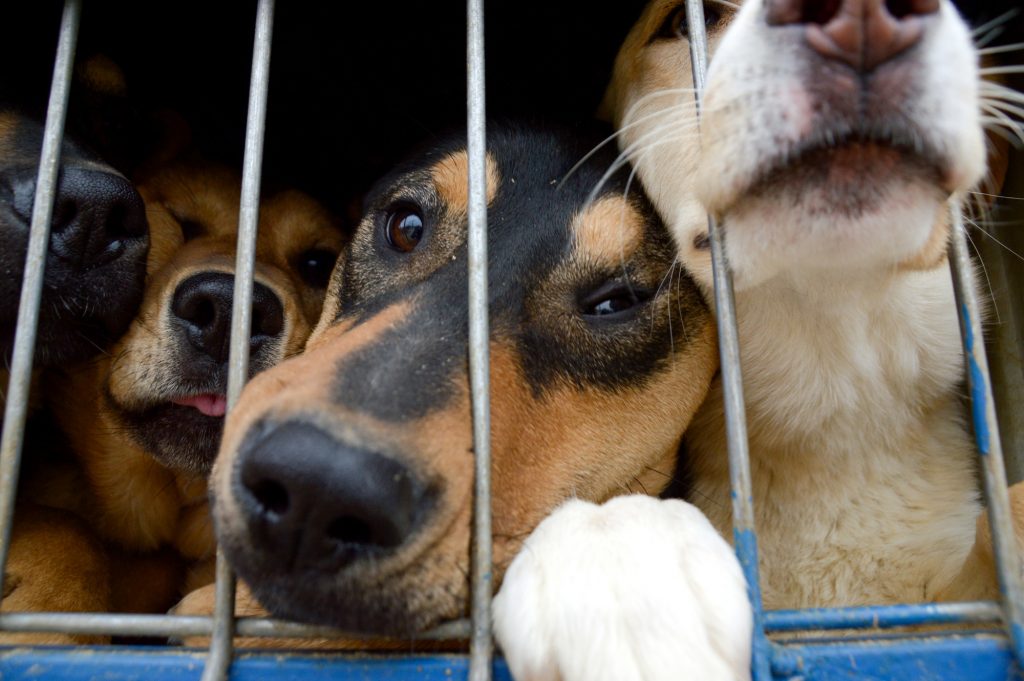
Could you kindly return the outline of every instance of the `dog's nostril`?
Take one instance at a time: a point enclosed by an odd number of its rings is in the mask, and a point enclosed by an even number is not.
[[[53,209],[51,221],[51,232],[55,234],[61,233],[73,223],[78,214],[78,205],[75,200],[64,197],[59,197]]]
[[[824,25],[830,22],[838,14],[843,0],[812,0],[804,4],[801,23]]]
[[[903,19],[912,15],[923,15],[932,13],[938,11],[938,0],[886,0],[885,4],[887,12],[896,19]]]
[[[331,522],[328,527],[326,533],[332,539],[346,544],[365,545],[375,543],[372,528],[365,520],[351,516],[342,516]]]
[[[118,201],[109,210],[106,222],[106,229],[107,233],[111,239],[119,239],[128,235],[127,225],[129,221],[128,218],[128,210],[124,203]]]
[[[284,327],[284,310],[279,298],[268,287],[258,284],[254,289],[250,336],[254,338],[262,336],[273,338],[281,334]]]
[[[266,512],[279,516],[284,514],[289,510],[290,502],[288,493],[284,486],[274,480],[263,479],[250,487],[250,491],[255,499]]]
[[[216,315],[216,307],[213,301],[207,298],[198,298],[192,307],[191,313],[188,317],[191,321],[201,327],[206,327],[210,325],[214,322]]]

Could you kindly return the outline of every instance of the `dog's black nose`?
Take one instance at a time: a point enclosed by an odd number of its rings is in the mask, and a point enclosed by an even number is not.
[[[233,486],[253,547],[283,570],[313,567],[333,572],[362,557],[378,554],[401,544],[414,532],[417,518],[425,509],[430,499],[408,469],[391,458],[340,443],[329,434],[310,424],[291,422],[279,426],[259,440],[244,444],[239,451]]]
[[[182,331],[193,347],[220,363],[228,361],[234,280],[233,275],[216,272],[205,272],[189,277],[179,284],[172,299],[171,311],[180,322]],[[284,329],[284,315],[282,303],[270,289],[254,281],[252,303],[252,317],[250,331],[250,350],[255,353],[264,343],[279,336]]]
[[[898,55],[920,41],[924,31],[919,17],[936,13],[939,8],[939,0],[766,0],[766,20],[771,25],[805,25],[808,44],[826,58],[841,61],[862,72],[870,71],[880,64]]]
[[[138,242],[144,243],[148,238],[148,226],[143,201],[131,183],[119,175],[104,170],[74,166],[62,167],[52,214],[49,250],[58,260],[59,265],[81,271],[89,270],[114,260]],[[36,188],[36,169],[28,168],[11,172],[5,177],[11,193],[11,208],[26,226],[30,223]]]

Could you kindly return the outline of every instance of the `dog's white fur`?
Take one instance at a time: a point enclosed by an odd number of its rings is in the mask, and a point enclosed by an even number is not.
[[[635,495],[616,498],[600,506],[579,500],[568,501],[535,529],[505,575],[503,588],[493,602],[496,632],[516,681],[624,681],[647,679],[748,679],[752,622],[743,575],[730,547],[695,506],[682,502]]]
[[[646,60],[641,79],[613,84],[609,95],[624,146],[658,208],[674,230],[682,261],[711,295],[709,252],[695,241],[705,230],[705,209],[720,219],[734,276],[764,598],[767,607],[831,606],[976,597],[995,593],[994,575],[956,580],[971,551],[980,507],[971,445],[960,405],[961,349],[949,271],[943,259],[950,196],[962,195],[983,179],[985,150],[978,101],[978,58],[967,29],[948,0],[943,0],[938,15],[928,18],[923,42],[899,59],[912,60],[898,105],[916,142],[933,149],[944,165],[942,173],[886,171],[836,178],[844,190],[869,198],[856,210],[830,205],[836,186],[804,179],[760,192],[754,181],[760,171],[777,165],[801,141],[827,128],[828,120],[815,110],[814,54],[798,40],[780,42],[778,28],[765,24],[763,2],[745,3],[724,36],[716,35],[699,142],[688,110],[691,94],[649,94],[692,85],[684,44],[646,47],[646,54],[620,55],[616,74],[630,72],[623,58]],[[566,560],[608,540],[601,525],[557,520],[557,515],[577,512],[569,505],[537,530],[546,536],[508,574],[499,599],[521,599],[521,609],[497,608],[497,634],[520,678],[583,681],[579,657],[598,670],[614,663],[608,645],[580,645],[608,631],[631,590],[667,594],[649,601],[646,614],[629,607],[629,620],[659,622],[672,617],[712,617],[707,611],[673,612],[677,589],[705,588],[713,603],[723,585],[693,572],[652,585],[635,566],[666,559],[657,543],[633,542],[629,561],[619,561],[616,547],[599,553],[607,564],[587,570],[588,611],[608,614],[566,620],[565,596],[548,585],[571,584],[578,561]],[[731,509],[721,388],[716,384],[686,435],[697,481],[692,499],[724,536],[730,535]],[[688,552],[701,524],[691,517],[661,538],[676,554]],[[695,675],[628,673],[619,679],[740,678],[708,667]],[[658,502],[630,509],[630,523],[644,527],[659,522]],[[734,570],[730,560],[720,555],[706,573]],[[541,632],[536,640],[524,636],[526,626]]]

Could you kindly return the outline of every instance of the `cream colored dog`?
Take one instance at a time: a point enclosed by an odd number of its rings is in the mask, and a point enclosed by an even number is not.
[[[967,27],[948,0],[921,0],[896,11],[880,0],[749,2],[737,11],[711,2],[705,6],[713,53],[700,131],[696,122],[683,2],[656,0],[649,5],[619,54],[605,104],[620,130],[621,145],[675,235],[681,260],[712,297],[705,211],[721,221],[735,285],[765,606],[790,608],[986,598],[997,595],[989,535],[979,499],[974,450],[963,418],[961,345],[946,254],[950,202],[964,197],[986,175],[979,60]],[[749,624],[742,616],[723,626],[723,606],[737,595],[732,557],[712,556],[697,570],[695,557],[707,531],[702,518],[678,519],[656,547],[641,541],[615,542],[612,520],[581,526],[574,517],[594,511],[576,503],[558,511],[532,536],[509,571],[496,603],[496,630],[518,681],[681,678],[646,667],[623,667],[618,646],[571,646],[566,636],[530,636],[574,623],[574,640],[599,640],[608,621],[685,621],[617,641],[638,655],[709,661],[686,678],[746,679]],[[716,383],[686,434],[695,474],[694,501],[720,533],[730,536],[732,520],[721,386]],[[583,555],[603,567],[582,590],[571,588],[525,612],[513,605],[577,580],[573,561],[549,561],[549,555]],[[672,502],[620,501],[614,514],[646,528],[674,515]],[[664,563],[661,579],[642,579],[652,560]],[[679,591],[705,593],[678,608]],[[596,673],[579,673],[582,655]]]

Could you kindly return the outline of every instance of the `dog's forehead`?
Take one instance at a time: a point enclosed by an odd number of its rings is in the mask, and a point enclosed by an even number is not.
[[[533,269],[575,250],[581,254],[590,252],[599,257],[614,251],[617,259],[624,255],[621,246],[637,242],[648,216],[637,208],[637,187],[628,188],[623,171],[607,172],[616,159],[612,146],[597,148],[602,138],[591,134],[575,135],[556,130],[500,128],[488,136],[486,163],[488,232],[490,248],[499,255],[492,259],[492,268],[501,262],[514,262],[519,269]],[[464,243],[468,230],[468,187],[470,164],[464,140],[454,140],[441,145],[382,181],[371,193],[367,203],[378,208],[408,199],[436,204],[446,215],[438,226],[449,242]],[[364,220],[360,232],[380,228],[373,220]],[[522,259],[539,258],[541,262],[524,263]]]

